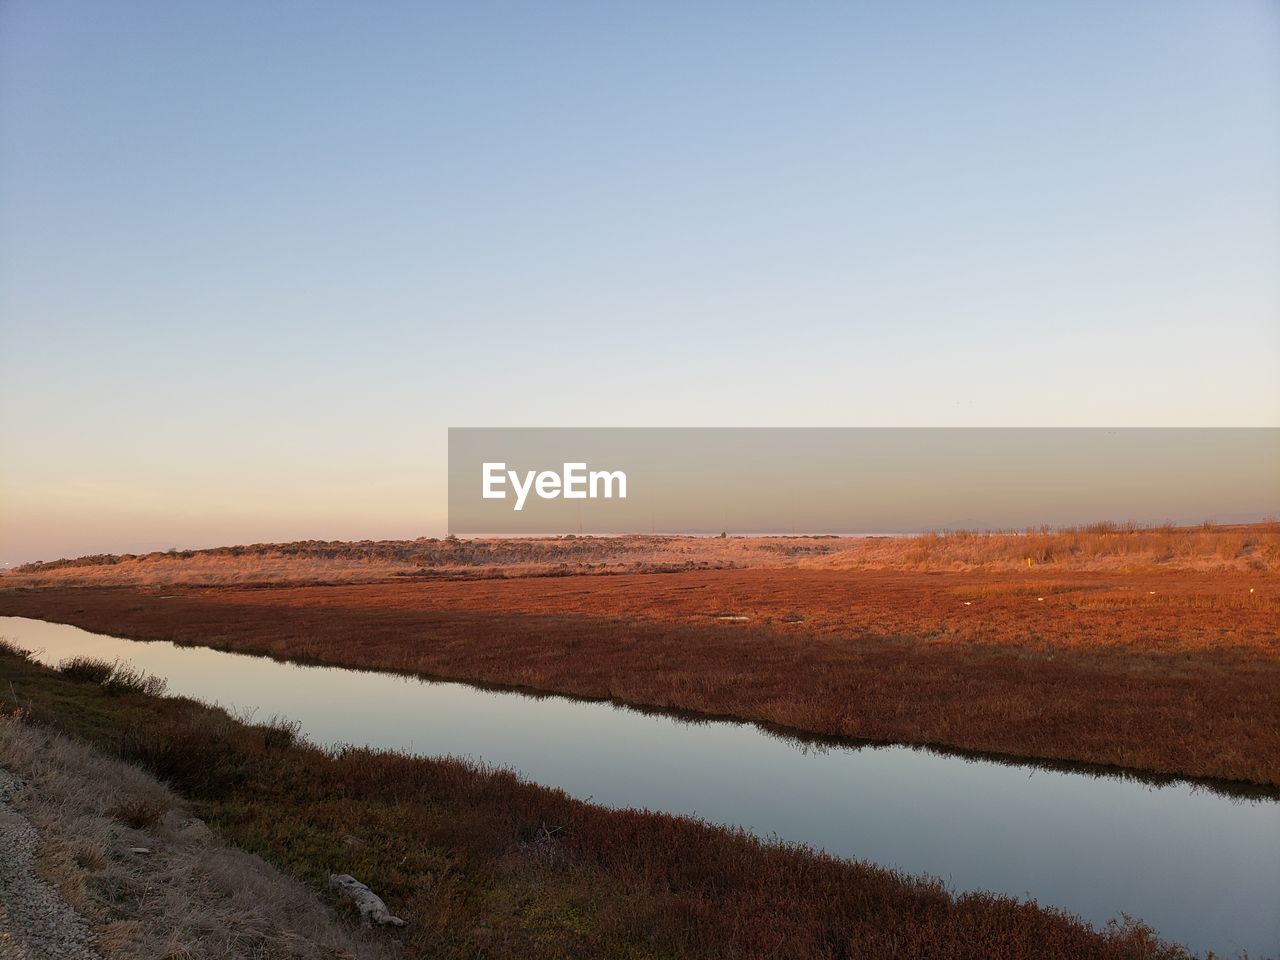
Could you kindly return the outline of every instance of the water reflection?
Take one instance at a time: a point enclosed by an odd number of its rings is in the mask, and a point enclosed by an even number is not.
[[[168,679],[170,692],[301,722],[302,732],[316,743],[367,745],[429,755],[456,755],[514,769],[530,779],[600,803],[693,815],[910,872],[940,876],[956,890],[987,889],[1059,906],[1100,925],[1121,912],[1144,919],[1166,937],[1227,955],[1246,949],[1253,955],[1273,953],[1280,943],[1280,806],[1275,795],[1145,777],[1129,773],[946,754],[899,746],[863,746],[733,722],[613,707],[605,703],[423,680],[396,674],[302,665],[161,642],[140,643],[22,618],[0,618],[0,632],[52,663],[77,654],[124,659]]]

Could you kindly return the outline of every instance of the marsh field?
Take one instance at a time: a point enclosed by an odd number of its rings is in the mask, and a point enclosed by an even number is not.
[[[329,869],[358,874],[412,922],[406,932],[367,931],[385,949],[411,956],[972,956],[1151,956],[1275,954],[1280,943],[1269,904],[1280,891],[1280,858],[1268,841],[1280,834],[1280,526],[1139,529],[1104,525],[1074,531],[888,538],[627,538],[283,544],[34,564],[0,577],[0,615],[81,627],[57,638],[13,620],[2,631],[36,658],[5,657],[6,710],[143,765],[200,808],[221,835],[320,890]],[[303,721],[300,739],[152,690],[115,691],[56,666],[68,657],[98,655],[174,679],[168,692]],[[313,668],[252,681],[247,658],[248,653]],[[399,675],[401,687],[361,694],[364,672]],[[1205,892],[1180,880],[1201,873]]]

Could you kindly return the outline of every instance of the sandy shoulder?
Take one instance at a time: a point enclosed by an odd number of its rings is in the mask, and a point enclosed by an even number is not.
[[[143,960],[179,956],[192,960],[245,956],[377,960],[385,954],[357,925],[338,916],[317,892],[285,876],[260,858],[227,845],[184,809],[180,797],[140,769],[100,754],[88,745],[10,718],[0,718],[0,960]]]

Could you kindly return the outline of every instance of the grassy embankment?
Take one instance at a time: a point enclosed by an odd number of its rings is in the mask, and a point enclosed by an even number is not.
[[[59,673],[0,650],[4,714],[86,739],[110,754],[138,763],[180,790],[188,806],[230,841],[260,855],[317,889],[331,871],[348,872],[366,881],[413,924],[404,932],[373,931],[370,936],[405,947],[406,955],[450,957],[736,957],[1127,958],[1173,958],[1185,955],[1136,927],[1097,933],[1064,915],[1006,898],[983,895],[950,896],[940,884],[747,837],[686,819],[593,807],[510,775],[451,760],[429,760],[364,750],[322,751],[296,741],[288,725],[242,723],[211,707],[141,692],[142,679],[117,673],[114,684],[89,666]]]

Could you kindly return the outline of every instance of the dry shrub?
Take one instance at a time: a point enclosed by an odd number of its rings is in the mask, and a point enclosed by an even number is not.
[[[130,724],[120,736],[116,748],[121,758],[140,764],[181,791],[206,796],[225,796],[253,772],[244,762],[244,754],[230,741],[234,722],[220,710],[194,708],[183,713],[178,721],[162,727],[143,722]]]
[[[262,723],[252,725],[252,729],[262,737],[263,746],[269,750],[277,750],[286,749],[293,746],[299,742],[301,725],[299,721],[292,721],[277,715]]]
[[[60,661],[57,668],[62,674],[73,680],[97,684],[112,694],[140,694],[148,696],[162,696],[167,688],[167,682],[162,678],[151,675],[129,664],[85,656],[76,656]]]
[[[116,694],[139,694],[149,696],[163,696],[168,684],[163,678],[148,674],[144,671],[131,665],[115,662],[110,673],[100,684],[108,692]]]
[[[27,649],[22,647],[6,637],[0,636],[0,654],[12,656],[22,659],[30,659],[33,655],[33,651]]]
[[[116,665],[107,660],[85,656],[77,656],[61,660],[58,665],[58,670],[71,679],[98,684],[103,684],[110,678]]]
[[[124,796],[110,811],[112,816],[134,829],[146,829],[158,823],[168,810],[172,808],[172,803],[160,798],[144,796]]]

